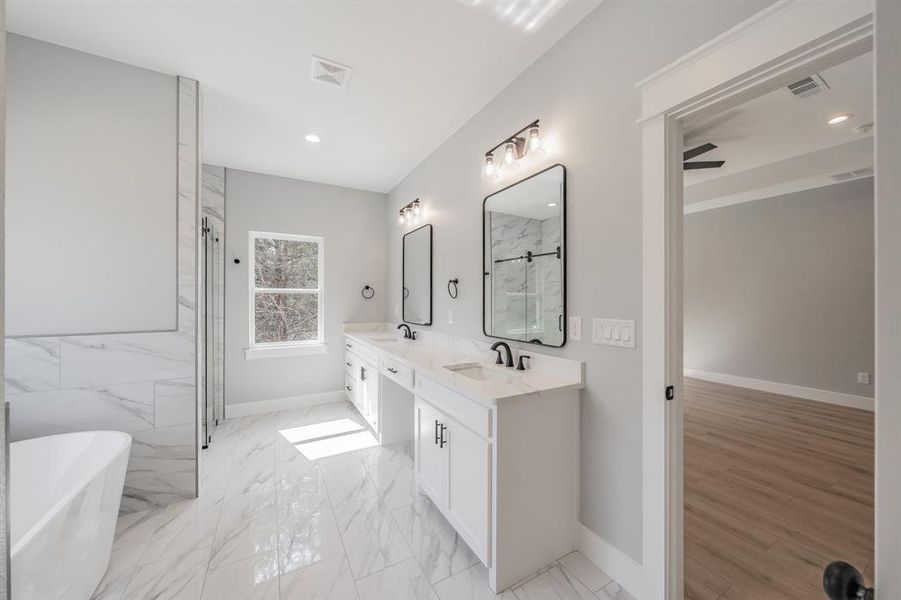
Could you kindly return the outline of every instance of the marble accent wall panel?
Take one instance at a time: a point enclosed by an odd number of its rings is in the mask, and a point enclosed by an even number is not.
[[[10,408],[9,432],[11,441],[80,430],[107,429],[131,433],[133,441],[121,511],[133,512],[197,496],[198,447],[197,438],[197,309],[199,245],[199,229],[198,82],[179,77],[178,176],[178,329],[170,332],[89,335],[6,339],[5,387]]]

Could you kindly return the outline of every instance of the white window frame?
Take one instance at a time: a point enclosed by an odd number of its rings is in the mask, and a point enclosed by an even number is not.
[[[324,263],[324,237],[254,231],[249,231],[248,242],[248,289],[249,311],[249,344],[245,351],[245,358],[250,359],[326,353],[326,344],[324,334]],[[256,342],[255,313],[255,298],[260,293],[316,294],[318,298],[318,334],[316,340],[302,341],[270,342],[262,343]],[[256,288],[255,243],[257,239],[267,239],[316,243],[318,247],[318,288]]]

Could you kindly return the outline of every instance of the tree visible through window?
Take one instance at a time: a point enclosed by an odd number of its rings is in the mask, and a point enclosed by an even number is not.
[[[322,343],[322,293],[323,239],[316,237],[250,232],[250,247],[253,266],[251,285],[251,346],[258,346],[314,344]]]

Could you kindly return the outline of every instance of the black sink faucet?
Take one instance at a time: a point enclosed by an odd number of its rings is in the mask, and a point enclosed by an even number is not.
[[[396,329],[404,329],[404,339],[416,340],[416,336],[415,332],[413,332],[408,324],[404,323],[398,325]]]
[[[496,364],[500,364],[505,363],[505,367],[512,368],[514,367],[513,360],[512,351],[507,343],[501,341],[497,341],[491,346],[491,350],[497,352],[497,359]],[[501,352],[500,348],[506,349],[506,360],[502,362],[501,356]]]

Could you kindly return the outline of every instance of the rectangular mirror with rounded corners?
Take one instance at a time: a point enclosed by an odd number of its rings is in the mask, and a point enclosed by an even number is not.
[[[432,324],[432,224],[427,224],[404,235],[402,250],[402,303],[403,321],[407,323],[427,326]]]
[[[557,164],[485,197],[483,204],[483,330],[486,336],[556,347],[562,347],[566,341],[566,251],[565,230],[566,172],[564,165]]]

